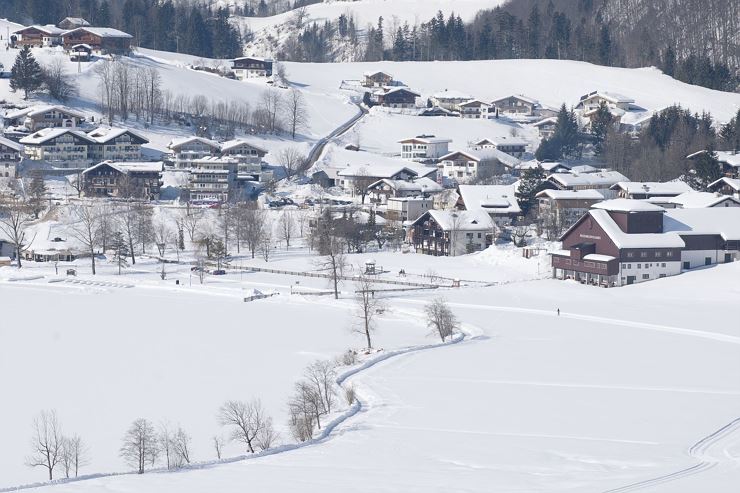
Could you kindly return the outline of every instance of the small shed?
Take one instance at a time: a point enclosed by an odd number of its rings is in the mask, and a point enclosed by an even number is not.
[[[70,60],[74,62],[86,62],[90,61],[92,54],[92,48],[90,45],[82,43],[84,44],[78,44],[71,47],[69,52],[70,56]]]

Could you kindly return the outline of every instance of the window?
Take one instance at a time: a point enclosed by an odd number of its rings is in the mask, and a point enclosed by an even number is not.
[[[665,268],[666,267],[666,263],[662,263],[661,266],[661,267]]]
[[[624,264],[621,265],[622,269],[623,269],[627,268],[627,264],[622,263]]]
[[[666,257],[671,257],[673,256],[673,252],[669,251],[667,252],[666,253]]]
[[[632,265],[631,264],[627,264],[628,269],[631,269],[632,267]]]
[[[643,280],[647,280],[650,279],[650,275],[648,274],[643,274],[642,277]]]
[[[641,269],[642,268],[642,264],[637,264],[637,269]]]
[[[661,274],[660,273],[659,278],[665,278],[666,276],[666,274]]]
[[[627,255],[626,253],[627,258],[632,258],[634,257],[634,253],[632,252],[627,252]]]
[[[640,257],[642,258],[646,258],[648,256],[648,252],[642,251],[644,252],[640,252]]]
[[[656,251],[654,255],[655,255],[656,258],[658,258],[662,257],[662,252],[658,251]]]

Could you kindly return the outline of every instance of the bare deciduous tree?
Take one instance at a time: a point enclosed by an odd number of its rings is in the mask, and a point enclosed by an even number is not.
[[[309,114],[305,102],[305,100],[302,93],[296,89],[291,89],[287,96],[285,104],[285,112],[287,115],[287,122],[291,132],[291,136],[294,140],[297,132],[308,126]]]
[[[265,212],[255,206],[245,207],[240,215],[240,226],[242,229],[242,235],[251,253],[252,258],[255,258],[255,254],[260,247],[265,232],[269,227],[266,220]]]
[[[443,343],[449,337],[451,338],[459,324],[457,319],[447,303],[443,298],[436,298],[423,307],[426,316],[427,326],[431,329],[431,333],[440,337]]]
[[[294,147],[287,147],[280,150],[278,154],[278,161],[284,170],[286,178],[290,179],[299,174],[303,173],[308,162],[305,155],[296,148]]]
[[[185,213],[181,218],[181,223],[184,228],[187,232],[189,238],[191,242],[195,242],[195,236],[198,229],[200,223],[203,218],[203,213],[198,210],[190,210],[189,213]]]
[[[182,427],[179,426],[172,437],[171,448],[173,453],[175,466],[179,468],[186,464],[189,464],[191,460],[190,447],[191,437],[186,433]]]
[[[42,68],[42,72],[44,87],[51,97],[65,103],[70,98],[78,93],[78,87],[75,82],[66,71],[64,67],[64,63],[61,58],[55,58]]]
[[[336,374],[334,362],[327,360],[318,360],[306,368],[304,374],[306,378],[314,387],[321,400],[321,405],[324,413],[330,413],[334,404],[335,388],[334,390]]]
[[[260,110],[263,114],[265,118],[265,123],[269,132],[274,133],[278,132],[281,128],[282,124],[280,120],[280,111],[283,105],[283,99],[279,90],[275,88],[269,88],[263,92],[260,105]]]
[[[73,435],[68,437],[63,437],[62,456],[62,464],[64,468],[66,478],[70,478],[71,476],[78,477],[80,468],[88,464],[87,449],[79,435]]]
[[[222,437],[218,436],[214,436],[213,439],[213,443],[217,458],[219,461],[222,457],[222,453],[224,442]]]
[[[30,467],[43,467],[47,470],[49,480],[53,480],[53,476],[54,468],[62,461],[64,440],[62,434],[60,425],[55,410],[43,411],[33,420],[33,435],[31,441],[32,451],[31,455],[26,458],[26,465]]]
[[[147,464],[153,465],[156,461],[159,455],[159,446],[157,434],[153,425],[147,419],[139,418],[133,422],[123,439],[123,443],[120,449],[120,456],[130,465],[136,469],[139,474],[143,474]]]
[[[327,239],[325,247],[326,251],[326,255],[315,262],[316,267],[320,270],[325,270],[330,274],[334,292],[335,299],[338,299],[338,288],[342,278],[344,270],[347,265],[344,249],[344,243],[338,238],[332,236]]]
[[[280,240],[285,241],[286,245],[286,249],[289,249],[291,240],[295,233],[295,219],[292,212],[286,210],[282,212],[282,213],[278,222],[278,234]]]
[[[371,279],[362,273],[358,282],[355,297],[357,321],[353,327],[353,331],[365,335],[368,348],[372,348],[371,334],[375,331],[378,314],[383,312],[384,304],[381,299],[375,297],[374,287]]]
[[[25,200],[19,197],[8,196],[0,198],[0,229],[14,247],[18,269],[22,267],[21,255],[33,240],[27,242],[26,235],[26,230],[33,219],[33,207]]]
[[[100,245],[100,214],[98,208],[90,205],[77,205],[72,208],[71,215],[74,221],[71,231],[74,237],[82,244],[86,251],[90,256],[91,262],[92,274],[96,275],[95,250]]]
[[[222,426],[228,426],[232,427],[231,439],[245,444],[249,453],[255,453],[255,448],[260,446],[258,437],[265,434],[270,434],[273,427],[271,418],[267,417],[260,401],[255,399],[248,403],[241,401],[228,401],[221,406],[218,415],[218,420]]]

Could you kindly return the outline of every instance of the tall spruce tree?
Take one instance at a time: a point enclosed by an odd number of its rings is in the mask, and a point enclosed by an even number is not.
[[[605,139],[608,131],[613,121],[613,117],[609,109],[604,101],[602,101],[591,120],[591,131],[594,141],[594,146],[598,154],[602,153]]]
[[[21,90],[24,91],[24,99],[28,99],[29,94],[39,89],[43,83],[41,67],[35,59],[28,46],[26,45],[21,50],[17,56],[11,71],[10,86],[13,91]]]
[[[523,216],[527,216],[534,207],[536,203],[536,194],[543,190],[543,186],[546,176],[544,169],[540,166],[523,171],[516,194],[516,197]]]

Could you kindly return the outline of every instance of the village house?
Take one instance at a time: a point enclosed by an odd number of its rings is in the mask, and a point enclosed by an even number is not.
[[[97,142],[81,131],[65,128],[44,128],[19,140],[23,144],[25,157],[35,161],[43,161],[64,167],[87,167],[89,147]]]
[[[66,32],[62,34],[62,38],[65,50],[70,51],[74,46],[82,44],[90,46],[93,52],[100,54],[126,54],[130,52],[131,48],[132,35],[116,29],[107,27],[80,27]]]
[[[418,196],[414,197],[391,197],[387,199],[386,208],[386,219],[392,221],[397,221],[403,223],[410,221],[414,221],[427,211],[433,209],[433,199],[428,197]]]
[[[22,145],[6,138],[0,136],[0,177],[7,178],[13,178],[17,177],[17,171],[23,149]]]
[[[417,165],[403,164],[395,164],[375,163],[371,165],[352,165],[342,169],[337,173],[338,181],[336,185],[340,186],[348,193],[354,196],[363,193],[367,193],[367,187],[380,180],[386,179],[397,181],[411,181],[414,179],[431,175],[436,176],[436,168]]]
[[[659,204],[666,208],[698,208],[721,207],[740,207],[740,199],[729,195],[722,195],[718,193],[695,191],[692,190],[670,198],[666,199],[666,204]]]
[[[457,109],[461,118],[476,119],[484,118],[488,111],[490,105],[477,99],[472,99],[459,104],[458,103]]]
[[[92,47],[87,44],[78,44],[71,47],[69,51],[70,61],[75,62],[87,62],[91,60],[92,56]]]
[[[58,27],[66,31],[75,29],[81,27],[89,27],[90,23],[83,18],[77,17],[66,17],[58,23]]]
[[[374,88],[379,87],[388,86],[392,85],[393,81],[393,75],[380,71],[368,71],[363,74],[362,86],[370,88]]]
[[[203,157],[205,158],[190,161],[190,173],[188,187],[190,201],[206,201],[227,202],[236,194],[238,166],[238,160],[222,157]]]
[[[56,105],[38,105],[7,112],[3,117],[5,127],[23,127],[23,131],[33,132],[45,128],[57,127],[60,128],[76,128],[85,120],[85,116],[81,113],[65,107]]]
[[[375,93],[378,104],[384,107],[397,108],[414,108],[416,105],[416,99],[421,95],[405,87],[385,87]]]
[[[458,117],[459,113],[455,111],[451,111],[437,106],[432,107],[423,109],[419,114],[419,116],[423,116],[434,117],[438,116],[449,117]]]
[[[500,228],[511,224],[513,220],[520,216],[522,212],[515,195],[516,191],[514,185],[460,185],[458,188],[460,197],[458,203],[458,208],[470,211],[482,211],[489,215],[495,225]]]
[[[435,161],[444,155],[449,153],[448,147],[452,140],[443,138],[437,138],[433,135],[420,135],[418,136],[404,139],[398,142],[401,144],[401,158],[409,161],[426,162]]]
[[[603,102],[609,109],[618,109],[626,112],[631,110],[635,102],[634,99],[616,93],[601,91],[594,91],[581,97],[574,109],[583,110],[584,114],[597,110]]]
[[[241,163],[248,164],[260,164],[268,152],[267,150],[242,139],[236,139],[224,142],[220,146],[220,152],[221,156],[235,159]]]
[[[520,162],[517,158],[496,149],[470,149],[463,151],[454,151],[440,158],[439,167],[441,176],[455,180],[460,183],[466,183],[481,177],[499,175],[515,168]]]
[[[88,158],[94,160],[129,161],[137,161],[141,159],[141,145],[149,143],[148,139],[140,134],[129,129],[119,128],[100,127],[88,133],[87,136],[94,140],[95,144],[89,146],[88,151]]]
[[[674,197],[693,190],[687,183],[681,181],[663,182],[628,182],[618,182],[609,188],[617,193],[617,197],[622,198],[644,200],[644,199],[667,198]]]
[[[740,152],[736,151],[714,151],[715,156],[718,161],[725,176],[732,178],[740,178]],[[685,157],[691,160],[695,159],[700,156],[707,153],[709,151],[703,150],[691,154]]]
[[[490,139],[486,138],[474,142],[470,147],[473,149],[495,149],[508,154],[517,158],[521,158],[525,154],[528,143],[527,141],[514,137],[496,137],[498,138]]]
[[[438,256],[456,256],[483,250],[493,243],[494,224],[489,215],[482,210],[468,211],[428,210],[412,223],[412,242],[417,253]]]
[[[132,198],[155,200],[159,198],[163,168],[163,162],[124,162],[104,161],[84,170],[81,174],[83,185],[83,194],[88,197],[109,197]]]
[[[489,119],[499,115],[532,116],[538,116],[538,111],[541,107],[540,103],[536,100],[522,95],[513,95],[495,100],[491,103],[489,113]]]
[[[679,274],[693,268],[734,261],[739,258],[740,242],[740,207],[677,209],[668,210],[645,201],[626,199],[615,199],[596,204],[561,237],[563,249],[552,254],[553,277],[559,279],[574,279],[582,283],[607,287],[627,285]]]
[[[544,184],[545,188],[560,190],[597,190],[601,192],[605,199],[611,199],[616,197],[616,192],[610,188],[617,183],[630,181],[625,176],[616,171],[600,171],[589,173],[554,173],[549,176]]]
[[[273,73],[273,60],[271,59],[255,57],[240,57],[233,60],[232,65],[232,70],[235,76],[239,80],[244,80],[254,78],[260,78],[271,77]]]
[[[311,173],[311,183],[316,184],[325,189],[337,186],[342,181],[338,175],[342,168],[324,168]]]
[[[430,101],[434,107],[438,107],[450,111],[458,112],[458,108],[460,104],[473,99],[470,95],[457,91],[444,89],[446,90],[435,93],[431,96]]]
[[[368,194],[372,202],[381,204],[386,203],[389,198],[424,197],[429,197],[435,194],[440,193],[444,190],[442,186],[428,177],[421,177],[410,181],[404,180],[397,180],[384,178],[373,183],[367,187]]]
[[[208,157],[217,156],[220,154],[221,148],[219,143],[205,138],[192,136],[194,137],[189,137],[173,139],[168,145],[168,149],[172,152],[175,167],[179,169],[187,169],[191,167],[193,161],[202,159]]]
[[[588,211],[591,206],[604,200],[603,194],[596,190],[544,190],[536,194],[538,209],[538,215],[541,217],[548,217],[553,225],[561,225],[566,228],[573,224]]]
[[[560,173],[568,173],[572,171],[568,166],[560,162],[531,160],[522,163],[516,167],[517,174],[521,175],[524,171],[533,169],[540,168],[547,174]]]
[[[11,46],[18,47],[28,46],[31,47],[48,47],[62,44],[62,35],[65,31],[53,25],[38,26],[40,25],[32,25],[16,31],[11,34]]]
[[[538,130],[541,139],[547,139],[551,138],[555,131],[557,123],[557,117],[548,117],[540,120],[532,125]]]
[[[707,187],[707,191],[724,195],[729,195],[740,199],[740,179],[724,177],[713,182]]]

